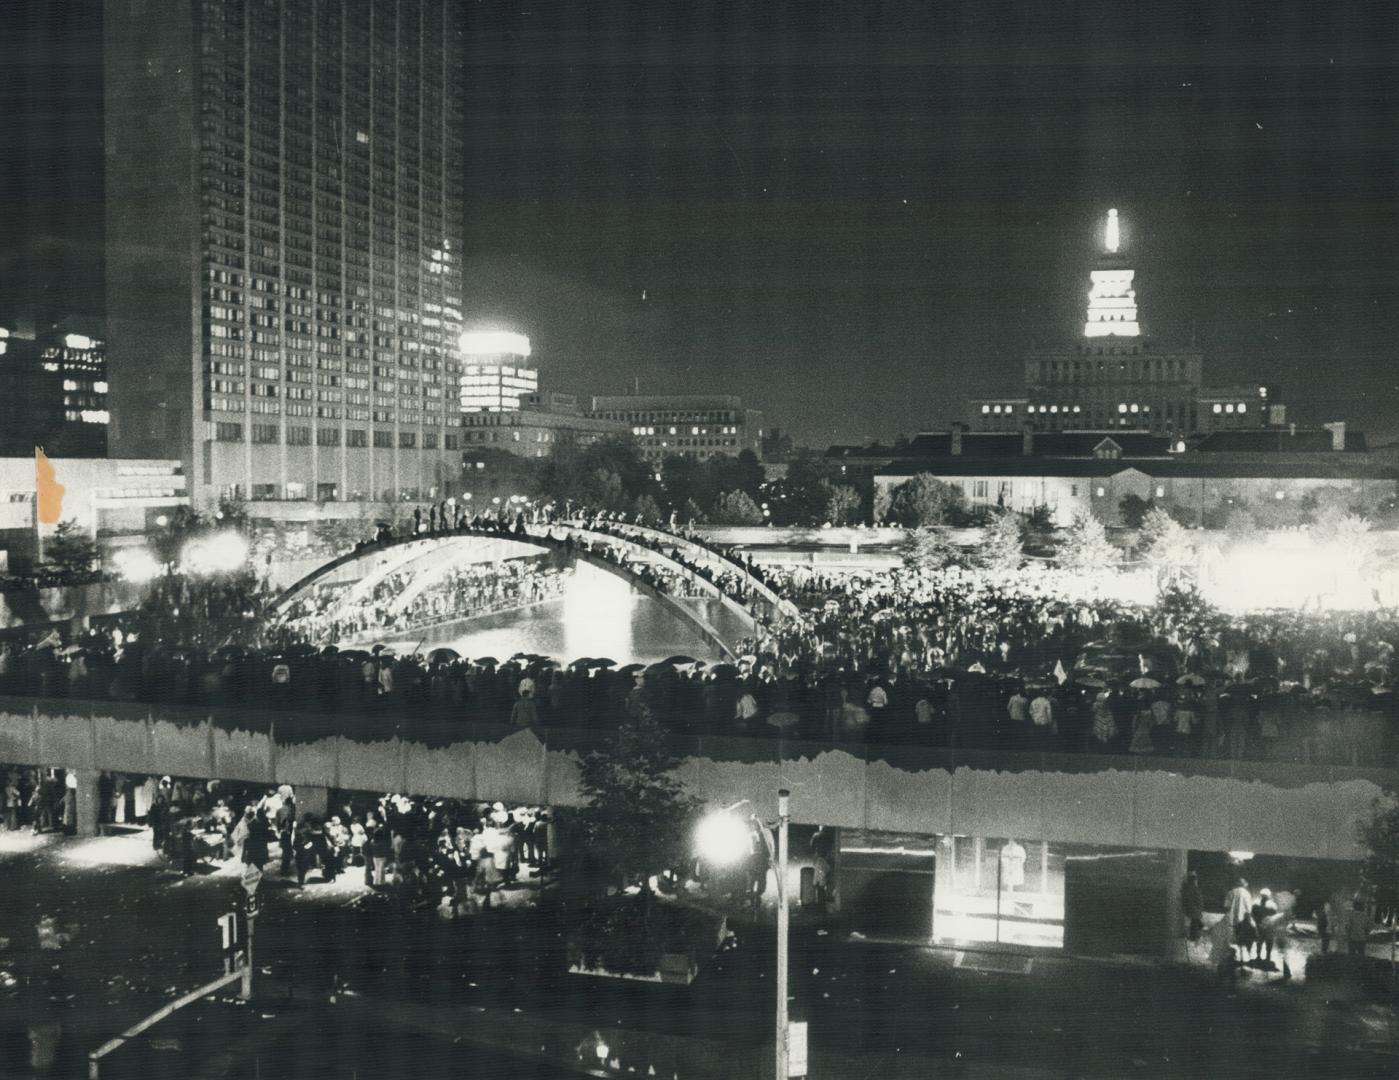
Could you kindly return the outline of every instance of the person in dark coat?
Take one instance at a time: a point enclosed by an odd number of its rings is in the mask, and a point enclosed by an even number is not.
[[[1203,897],[1196,872],[1191,870],[1181,887],[1182,916],[1188,921],[1187,939],[1193,943],[1199,940],[1203,927]]]
[[[249,832],[243,848],[243,863],[261,868],[268,862],[270,855],[271,830],[264,814],[256,813],[249,822]]]

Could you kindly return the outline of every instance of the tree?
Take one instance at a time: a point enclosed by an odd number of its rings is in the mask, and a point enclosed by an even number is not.
[[[1116,564],[1120,558],[1120,553],[1108,539],[1102,522],[1090,513],[1079,512],[1061,537],[1057,553],[1059,565],[1065,569],[1076,570],[1098,569]]]
[[[1133,493],[1123,496],[1119,502],[1119,517],[1123,526],[1129,529],[1139,529],[1147,512],[1153,508],[1154,504]]]
[[[632,507],[632,515],[644,524],[655,525],[662,523],[663,517],[660,508],[654,499],[649,495],[640,495],[635,500]]]
[[[976,556],[978,565],[990,571],[1005,573],[1018,570],[1023,560],[1023,543],[1020,519],[1013,511],[1002,510],[995,513],[983,532],[982,541]]]
[[[862,500],[857,490],[850,485],[826,485],[825,519],[837,526],[843,526],[855,524],[859,520]]]
[[[680,515],[680,524],[685,525],[693,524],[698,525],[708,524],[709,519],[702,509],[694,500],[690,499],[686,503]]]
[[[927,473],[920,473],[894,487],[890,497],[890,514],[895,521],[907,527],[918,527],[953,524],[964,511],[962,494],[959,488],[941,481]]]
[[[1145,515],[1141,525],[1138,541],[1138,550],[1144,560],[1158,570],[1158,581],[1177,583],[1195,559],[1194,543],[1188,531],[1165,510],[1159,507],[1152,507]]]
[[[64,519],[57,524],[55,535],[45,544],[45,554],[48,563],[64,577],[79,578],[91,573],[97,557],[96,545],[89,534],[78,526],[74,519]]]
[[[944,531],[932,527],[910,530],[901,538],[898,549],[904,568],[913,571],[934,570],[959,563],[962,557],[962,551],[951,542]]]
[[[665,732],[644,703],[630,710],[605,748],[588,754],[580,766],[580,788],[587,801],[580,813],[580,826],[590,859],[618,889],[637,884],[645,891],[652,874],[684,865],[689,860],[692,829],[699,809],[699,801],[686,794],[682,783],[672,774],[680,761],[666,749]]]
[[[886,485],[875,485],[872,501],[872,515],[873,523],[877,526],[885,524],[890,520],[892,499],[891,488]]]
[[[761,525],[764,520],[763,512],[746,492],[736,490],[722,493],[715,501],[712,519],[716,524],[737,525]]]

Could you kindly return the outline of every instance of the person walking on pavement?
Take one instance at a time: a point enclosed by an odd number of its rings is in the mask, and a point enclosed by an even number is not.
[[[292,871],[295,850],[294,845],[294,831],[297,818],[294,798],[289,794],[282,796],[282,801],[275,814],[275,822],[281,857],[280,870],[283,876],[289,876]]]
[[[1193,943],[1199,940],[1203,927],[1203,898],[1197,872],[1190,871],[1181,887],[1181,897],[1182,913],[1188,924],[1187,935],[1188,940]]]
[[[1270,921],[1278,912],[1278,905],[1274,902],[1271,890],[1265,887],[1261,889],[1251,911],[1255,931],[1254,958],[1265,962],[1264,967],[1271,967],[1273,947],[1274,926]]]
[[[1224,902],[1233,942],[1239,949],[1237,960],[1241,965],[1247,958],[1249,949],[1254,941],[1252,918],[1253,896],[1249,890],[1247,880],[1239,876],[1234,887],[1226,895]]]

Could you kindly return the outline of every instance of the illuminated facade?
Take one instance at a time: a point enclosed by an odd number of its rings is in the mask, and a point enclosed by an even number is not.
[[[737,455],[746,449],[758,454],[761,448],[762,412],[742,407],[741,398],[729,395],[622,395],[593,397],[589,416],[624,423],[647,459],[657,462],[671,456],[701,459],[722,455]]]
[[[968,422],[976,431],[1018,431],[1026,423],[1041,431],[1149,431],[1172,436],[1225,428],[1282,424],[1286,411],[1268,389],[1204,388],[1202,353],[1194,347],[1172,345],[1146,335],[1139,320],[1133,270],[1122,252],[1118,211],[1108,211],[1102,251],[1091,273],[1082,336],[1070,341],[1034,346],[1024,358],[1024,394],[971,399]]]
[[[51,456],[75,458],[101,458],[107,453],[107,387],[104,342],[86,335],[65,332],[61,326],[31,339],[0,327],[0,378],[4,389],[0,394],[0,454],[25,454],[40,446]]]
[[[107,0],[104,22],[106,79],[107,275],[112,452],[120,456],[172,457],[184,461],[196,502],[203,506],[228,493],[270,502],[440,498],[459,474],[459,393],[464,219],[460,31],[449,0],[325,0],[311,5],[239,0],[162,4]]]
[[[509,410],[478,410],[462,415],[464,463],[468,475],[491,456],[472,452],[489,448],[521,457],[547,458],[557,444],[584,446],[612,437],[625,438],[632,430],[626,423],[581,415],[573,395],[533,393],[523,394]]]
[[[502,332],[469,332],[461,335],[460,344],[462,371],[460,382],[460,410],[463,414],[509,412],[521,408],[521,397],[536,393],[538,389],[538,370],[530,363],[531,349],[529,339],[521,334]]]

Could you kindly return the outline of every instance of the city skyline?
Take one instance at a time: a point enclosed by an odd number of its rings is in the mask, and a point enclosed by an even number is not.
[[[466,12],[466,315],[528,332],[554,388],[579,393],[737,392],[802,441],[818,445],[939,426],[960,416],[966,397],[1010,392],[1032,342],[1073,335],[1103,212],[1117,206],[1136,270],[1143,328],[1163,339],[1198,340],[1217,382],[1268,381],[1302,404],[1302,423],[1345,419],[1380,436],[1394,435],[1390,342],[1396,329],[1387,296],[1399,228],[1388,202],[1393,151],[1381,136],[1391,97],[1393,15],[1380,6],[1350,5],[1334,14],[1301,2],[1216,12],[1208,5],[1143,12],[1094,3],[1063,11],[928,12],[898,3],[856,15],[823,8],[742,16],[702,3],[637,19],[628,7],[478,5]],[[93,234],[83,215],[102,194],[90,164],[100,146],[100,90],[90,72],[94,34],[70,10],[26,30],[29,59],[10,70],[5,100],[39,97],[55,110],[22,139],[84,169],[49,200],[17,154],[6,154],[6,187],[47,212],[28,215],[10,252],[41,252],[69,290],[60,301],[82,315]],[[24,271],[10,254],[4,281]]]

